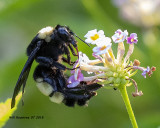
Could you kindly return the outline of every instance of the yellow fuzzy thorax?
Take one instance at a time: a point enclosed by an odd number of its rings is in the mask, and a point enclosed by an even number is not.
[[[43,28],[38,32],[38,37],[41,39],[45,39],[46,42],[50,42],[51,38],[52,37],[50,37],[53,32],[54,28],[50,26]]]

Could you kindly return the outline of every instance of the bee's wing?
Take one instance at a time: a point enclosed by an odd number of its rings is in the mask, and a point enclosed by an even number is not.
[[[40,47],[42,43],[43,42],[38,42],[37,45],[28,58],[27,62],[25,64],[23,69],[22,70],[17,82],[15,87],[14,90],[13,97],[12,95],[11,107],[12,109],[15,105],[15,99],[19,92],[22,85],[23,85],[22,94],[23,94],[26,82],[31,68],[31,66],[33,62],[36,55],[36,54],[40,48]]]

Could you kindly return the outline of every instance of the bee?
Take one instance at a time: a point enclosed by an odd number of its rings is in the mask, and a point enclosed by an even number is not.
[[[33,39],[27,48],[27,53],[28,59],[25,64],[21,72],[15,87],[14,90],[11,103],[11,107],[12,109],[15,105],[15,99],[19,92],[22,86],[22,95],[24,92],[24,90],[29,73],[33,62],[35,60],[39,63],[34,72],[33,77],[37,84],[36,84],[40,91],[45,95],[50,97],[50,100],[56,103],[60,103],[62,102],[66,104],[68,106],[72,106],[76,103],[79,105],[85,105],[88,100],[93,96],[97,94],[93,91],[101,87],[101,85],[94,83],[89,86],[85,82],[81,82],[80,85],[74,88],[67,88],[67,80],[64,75],[64,70],[74,70],[74,68],[68,68],[62,64],[61,65],[61,61],[68,63],[70,65],[74,65],[72,64],[76,63],[71,61],[70,52],[75,56],[78,56],[78,53],[77,42],[74,37],[75,36],[84,42],[82,39],[81,39],[66,26],[57,25],[56,27],[48,27],[41,29],[38,33]],[[67,55],[66,59],[63,55]],[[76,53],[75,51],[76,48]]]
[[[34,79],[37,83],[37,86],[42,93],[47,96],[49,96],[49,99],[53,102],[58,103],[58,104],[63,102],[66,106],[72,107],[76,104],[79,104],[77,105],[81,106],[87,105],[88,102],[87,101],[92,97],[96,95],[95,89],[96,90],[102,87],[103,86],[96,83],[93,81],[89,83],[82,81],[81,81],[79,85],[73,88],[67,88],[67,83],[68,85],[67,78],[68,77],[65,77],[62,70],[57,69],[53,70],[50,68],[45,66],[39,65],[35,70],[35,71],[33,75]]]

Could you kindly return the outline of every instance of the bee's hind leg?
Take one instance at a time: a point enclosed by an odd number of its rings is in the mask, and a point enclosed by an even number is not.
[[[37,84],[36,84],[38,88],[41,92],[43,94],[50,97],[48,98],[53,102],[57,103],[61,103],[63,101],[64,97],[62,93],[58,91],[60,90],[58,88],[59,84],[57,80],[57,70],[53,70],[50,68],[42,65],[38,65],[36,68],[33,76]]]

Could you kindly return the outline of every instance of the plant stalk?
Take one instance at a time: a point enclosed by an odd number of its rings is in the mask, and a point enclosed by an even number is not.
[[[126,107],[128,114],[132,124],[133,128],[138,128],[138,126],[133,112],[130,102],[126,88],[126,87],[127,86],[123,85],[119,87],[120,92]]]

